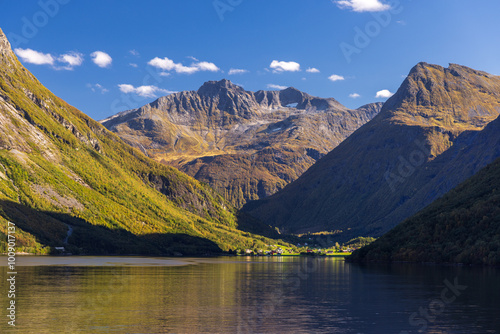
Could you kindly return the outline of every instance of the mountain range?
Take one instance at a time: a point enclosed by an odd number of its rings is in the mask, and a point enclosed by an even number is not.
[[[500,77],[455,64],[446,67],[419,62],[410,72],[396,93],[384,104],[370,104],[351,111],[332,98],[316,98],[291,87],[280,91],[247,91],[227,80],[205,82],[198,90],[170,94],[140,108],[124,111],[98,123],[51,93],[17,60],[6,37],[0,29],[0,234],[7,235],[8,221],[16,225],[16,250],[39,254],[55,253],[56,249],[77,254],[218,254],[238,249],[263,248],[271,244],[285,244],[274,229],[286,234],[326,232],[340,236],[339,241],[361,236],[384,236],[371,245],[353,254],[351,261],[424,261],[499,264],[498,197],[500,154]],[[7,250],[6,237],[0,240],[0,252]]]
[[[101,121],[109,130],[116,133],[125,141],[157,161],[173,166],[202,182],[207,183],[239,208],[248,201],[268,197],[299,177],[303,172],[340,143],[354,131],[374,117],[381,109],[382,103],[375,103],[363,106],[355,110],[348,109],[332,98],[314,97],[291,87],[280,91],[247,91],[227,80],[205,82],[197,91],[185,91],[168,95],[137,109],[125,111]]]
[[[396,93],[384,105],[378,115],[359,129],[309,169],[298,179],[273,196],[246,204],[243,210],[270,225],[278,227],[282,232],[295,233],[330,231],[342,231],[347,236],[379,236],[420,210],[477,172],[500,155],[499,145],[500,77],[454,64],[447,68],[420,62],[410,72]]]
[[[7,221],[16,224],[16,249],[21,252],[38,253],[52,253],[57,246],[75,254],[195,254],[214,253],[273,243],[267,239],[241,230],[245,225],[245,218],[218,194],[209,187],[173,168],[156,162],[130,146],[100,124],[54,95],[39,82],[16,58],[6,37],[0,29],[0,234],[7,235]],[[5,252],[6,238],[1,237],[0,248]]]

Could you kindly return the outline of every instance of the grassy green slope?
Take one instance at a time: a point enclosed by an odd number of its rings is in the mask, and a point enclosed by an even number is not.
[[[14,221],[18,227],[18,250],[45,254],[57,246],[64,246],[72,252],[89,253],[171,253],[175,251],[194,254],[247,247],[269,242],[264,238],[240,231],[234,209],[209,187],[174,169],[155,162],[129,146],[101,125],[55,96],[18,62],[0,29],[0,232],[5,233],[7,221]],[[75,230],[65,244],[69,223]],[[5,247],[5,237],[0,239],[0,250]]]
[[[478,173],[415,215],[399,225],[371,244],[354,252],[348,260],[357,262],[370,261],[400,261],[423,262],[437,262],[500,265],[500,158],[493,162]]]

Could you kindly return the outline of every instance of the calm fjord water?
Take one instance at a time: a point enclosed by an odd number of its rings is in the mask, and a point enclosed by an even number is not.
[[[15,333],[282,333],[419,333],[500,333],[500,270],[496,268],[450,267],[398,264],[392,265],[364,265],[350,264],[339,258],[273,257],[254,258],[250,257],[194,258],[187,259],[91,257],[18,257],[16,288],[17,319],[15,329],[9,328],[6,317],[7,297],[6,270],[2,270],[0,288],[3,313],[0,332]]]

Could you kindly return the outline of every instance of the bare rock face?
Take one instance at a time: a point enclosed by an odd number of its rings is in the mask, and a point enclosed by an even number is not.
[[[207,107],[224,111],[232,115],[235,115],[243,117],[250,117],[252,109],[259,108],[251,92],[247,92],[241,87],[233,84],[228,80],[224,79],[218,82],[216,81],[210,81],[205,83],[198,89],[197,93]]]
[[[1,51],[3,55],[4,54],[11,51],[11,47],[10,44],[2,30],[0,28],[0,53]]]
[[[379,236],[477,172],[500,155],[499,119],[495,121],[500,113],[500,77],[452,63],[448,68],[420,62],[413,68],[396,93],[386,102],[377,116],[361,127],[295,181],[273,196],[245,205],[244,210],[267,223],[290,232],[310,232],[341,230],[353,237],[361,235]]]
[[[117,133],[120,137],[158,161],[172,165],[216,189],[235,205],[241,206],[248,201],[269,196],[299,177],[305,170],[342,141],[351,133],[376,115],[380,111],[381,103],[351,111],[332,98],[317,98],[291,87],[280,91],[247,91],[223,78],[223,80],[205,82],[197,91],[185,91],[162,97],[140,108],[115,115],[101,122],[109,129]]]
[[[16,57],[13,52],[11,48],[11,46],[7,38],[1,29],[0,30],[0,64],[4,69],[6,72],[7,70],[12,71],[14,67],[15,68],[19,68],[21,66],[18,62]]]

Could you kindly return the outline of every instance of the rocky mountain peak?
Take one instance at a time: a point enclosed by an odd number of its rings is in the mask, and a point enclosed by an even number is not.
[[[198,89],[197,93],[202,96],[214,96],[222,94],[226,94],[229,92],[235,94],[239,93],[243,93],[246,91],[242,87],[234,84],[229,80],[223,79],[219,81],[207,81]]]
[[[428,78],[432,72],[446,74],[451,74],[458,77],[469,79],[473,76],[492,77],[492,75],[488,73],[483,71],[477,70],[461,65],[452,63],[446,68],[439,65],[424,63],[426,62],[420,62],[411,69],[408,77],[417,78]]]
[[[281,90],[279,94],[282,105],[286,105],[292,103],[301,103],[303,100],[306,94],[297,89],[293,87],[288,87],[287,89]]]
[[[494,76],[482,71],[475,70],[465,66],[454,64],[450,64],[448,68],[422,62],[414,66],[396,93],[385,104],[381,113],[382,117],[390,117],[400,122],[408,122],[414,125],[424,125],[439,126],[445,128],[453,128],[455,123],[463,123],[465,127],[474,124],[479,129],[488,123],[498,112],[499,98],[500,78]]]
[[[439,65],[431,64],[424,62],[420,62],[411,69],[409,73],[407,78],[409,78],[415,81],[430,79],[432,79],[432,77],[436,77],[436,74],[445,74],[445,68]]]
[[[13,52],[12,51],[11,46],[6,36],[0,28],[0,53],[2,56],[2,58],[6,56],[10,56],[11,57],[13,56]]]
[[[469,81],[474,81],[477,77],[490,78],[494,76],[486,72],[470,68],[462,65],[450,63],[447,69],[439,65],[424,63],[426,62],[420,62],[411,69],[407,77],[416,81],[438,81],[443,82],[447,79],[449,81],[455,79],[452,77],[446,77],[450,74],[458,79],[463,79]]]
[[[1,28],[0,30],[0,47],[2,50],[7,48],[10,49],[10,44],[2,30]]]
[[[0,28],[0,70],[7,71],[13,71],[17,69],[22,65],[18,62],[17,58],[12,49],[11,45],[3,31]]]
[[[280,91],[282,93],[288,94],[293,93],[298,93],[303,94],[302,92],[294,87],[290,87],[286,88]]]

